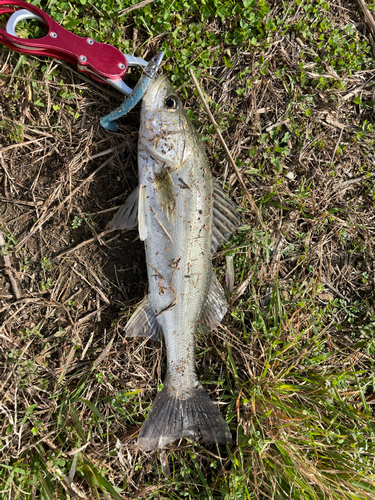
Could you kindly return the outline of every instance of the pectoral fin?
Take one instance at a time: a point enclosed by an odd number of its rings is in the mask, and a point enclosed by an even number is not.
[[[158,322],[153,309],[150,303],[149,295],[147,295],[135,311],[126,325],[125,330],[126,337],[149,337],[154,340],[158,340],[162,334],[162,330]]]
[[[112,220],[109,227],[112,229],[127,229],[132,228],[136,226],[138,222],[138,207],[139,187],[137,187],[129,196],[126,201],[118,210]]]
[[[241,217],[235,204],[231,202],[220,186],[217,181],[214,181],[213,210],[213,216],[212,239],[211,250],[213,254],[221,244],[225,243],[241,224]]]
[[[210,331],[219,325],[227,310],[227,301],[222,287],[215,275],[213,271],[212,271],[210,287],[208,293],[202,312],[199,323],[203,331]]]
[[[144,186],[140,186],[139,198],[138,209],[138,215],[139,235],[141,240],[144,241],[147,237],[148,233],[146,220],[147,216],[146,209],[146,190]]]
[[[169,172],[168,168],[164,167],[157,173],[155,173],[155,188],[158,200],[164,211],[167,217],[170,222],[174,222],[176,215],[176,198],[174,186],[171,176]]]

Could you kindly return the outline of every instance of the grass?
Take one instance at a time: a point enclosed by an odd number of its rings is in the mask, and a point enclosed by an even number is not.
[[[145,499],[360,500],[375,498],[374,400],[375,305],[374,230],[374,126],[375,56],[364,18],[356,1],[288,0],[269,2],[258,0],[156,1],[121,18],[121,11],[136,2],[58,1],[38,4],[66,28],[149,59],[160,49],[166,51],[165,71],[185,101],[185,107],[204,140],[214,175],[222,182],[244,215],[244,226],[213,258],[216,274],[227,287],[230,310],[218,331],[197,338],[197,370],[203,383],[229,423],[236,441],[231,449],[184,440],[157,453],[143,454],[136,447],[136,437],[162,381],[166,366],[165,349],[153,341],[124,340],[122,328],[148,287],[143,250],[135,231],[119,234],[105,230],[114,212],[136,185],[138,109],[121,121],[121,134],[108,133],[99,127],[99,119],[120,104],[122,97],[55,61],[0,50],[0,186],[0,227],[6,242],[0,252],[9,256],[22,297],[16,300],[7,274],[0,274],[0,499],[99,498]],[[190,81],[189,69],[193,67],[212,111],[261,214],[262,225],[251,210]],[[22,35],[40,28],[21,25]],[[140,76],[135,71],[129,75],[129,84]],[[367,2],[374,16],[374,3]]]

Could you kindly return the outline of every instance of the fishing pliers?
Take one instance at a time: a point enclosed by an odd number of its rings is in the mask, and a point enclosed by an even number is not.
[[[126,96],[131,96],[131,99],[127,100],[116,111],[101,119],[101,125],[110,130],[116,130],[117,125],[113,120],[123,116],[141,99],[151,80],[157,72],[163,58],[163,53],[159,54],[148,63],[143,59],[122,53],[119,49],[108,44],[97,42],[89,37],[81,37],[70,32],[61,26],[42,10],[36,6],[21,0],[0,0],[0,15],[8,14],[10,16],[6,23],[5,30],[0,29],[0,43],[18,52],[37,55],[54,57],[73,64],[80,71],[88,74],[98,82],[111,85]],[[33,39],[20,38],[16,32],[16,25],[23,20],[37,20],[46,28],[47,34],[41,38]],[[145,70],[133,91],[123,80],[130,66],[140,67]]]

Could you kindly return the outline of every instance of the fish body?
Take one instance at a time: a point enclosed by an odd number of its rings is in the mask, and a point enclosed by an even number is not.
[[[144,98],[139,143],[139,174],[142,208],[138,211],[145,216],[140,226],[146,225],[147,234],[144,240],[149,281],[150,301],[162,331],[166,346],[168,362],[167,378],[179,393],[193,391],[198,383],[195,371],[195,337],[202,308],[207,296],[211,275],[211,249],[213,185],[204,149],[193,128],[189,127],[183,108],[173,112],[160,109],[158,105],[164,106],[165,98],[173,91],[165,78]],[[158,153],[157,160],[154,151]]]
[[[212,270],[211,251],[239,225],[239,218],[233,206],[214,185],[203,145],[173,89],[166,77],[162,77],[150,85],[143,99],[138,149],[139,182],[138,195],[138,222],[140,238],[144,240],[149,284],[149,294],[136,311],[126,327],[127,336],[164,337],[167,353],[167,370],[162,391],[158,393],[152,411],[140,432],[138,443],[145,450],[158,449],[180,437],[197,438],[200,432],[205,440],[220,443],[231,444],[231,434],[228,426],[198,380],[195,367],[195,338],[200,324],[205,330],[217,326],[226,312],[227,306],[223,291]],[[216,227],[214,223],[215,209],[217,214]]]

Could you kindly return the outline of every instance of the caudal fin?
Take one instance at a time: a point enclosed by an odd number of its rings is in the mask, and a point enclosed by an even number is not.
[[[151,413],[148,420],[144,422],[139,435],[138,444],[144,451],[159,449],[181,437],[197,438],[201,435],[205,441],[231,445],[232,440],[230,430],[224,419],[201,385],[188,397],[178,393],[168,385],[165,385],[155,399]]]

